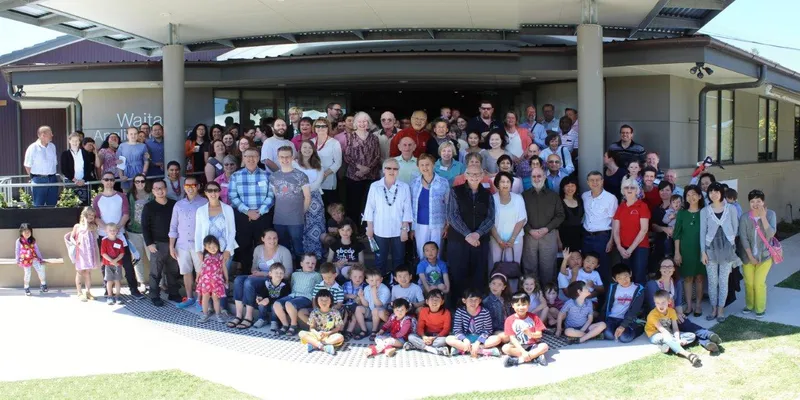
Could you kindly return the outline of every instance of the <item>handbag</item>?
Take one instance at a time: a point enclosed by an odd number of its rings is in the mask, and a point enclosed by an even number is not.
[[[500,260],[494,263],[492,271],[490,275],[494,275],[495,273],[499,273],[505,275],[507,279],[516,279],[522,276],[520,263],[514,261],[515,257],[514,250],[512,246],[511,250],[512,256],[512,261],[505,261],[506,249],[503,249]]]
[[[781,243],[774,236],[768,240],[767,240],[758,223],[758,220],[754,218],[752,211],[751,211],[749,216],[753,219],[756,231],[758,235],[766,247],[772,259],[774,264],[780,264],[783,260],[783,251]]]
[[[78,246],[72,239],[72,232],[68,232],[64,238],[68,254],[69,257],[73,264],[76,262]]]

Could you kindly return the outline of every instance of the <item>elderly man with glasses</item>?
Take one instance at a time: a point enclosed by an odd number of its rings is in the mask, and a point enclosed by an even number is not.
[[[265,230],[272,227],[272,218],[271,209],[274,203],[274,196],[269,184],[270,173],[258,167],[259,151],[253,147],[245,151],[243,155],[245,167],[232,174],[230,179],[228,195],[231,205],[235,209],[236,241],[239,247],[233,258],[241,264],[241,271],[248,274],[251,270],[253,257],[253,250],[257,243],[261,243],[261,238]]]
[[[541,285],[554,282],[556,277],[556,260],[558,252],[557,234],[556,230],[561,224],[565,218],[565,212],[563,208],[563,202],[560,198],[558,193],[545,187],[545,172],[540,168],[533,168],[531,174],[533,187],[522,193],[527,215],[527,222],[524,228],[525,234],[523,242],[523,266],[526,273],[537,277]]]
[[[430,133],[425,128],[427,121],[427,114],[423,110],[418,110],[413,113],[411,117],[411,126],[400,131],[392,138],[389,151],[391,157],[398,157],[401,153],[399,147],[400,141],[407,136],[415,140],[416,147],[413,153],[414,157],[417,157],[421,154],[427,152],[427,143],[431,137]]]
[[[383,160],[389,158],[390,151],[389,151],[391,142],[394,136],[398,133],[398,129],[395,127],[396,121],[395,115],[389,111],[385,111],[380,117],[381,129],[372,132],[379,138],[380,143],[381,155]]]
[[[376,258],[376,266],[384,275],[393,273],[395,268],[404,262],[404,243],[409,239],[410,226],[413,220],[409,185],[398,180],[399,166],[397,160],[390,158],[383,162],[384,177],[370,185],[363,219],[367,224],[367,235],[370,240],[376,242],[380,250]],[[392,260],[391,269],[387,265],[389,254]]]

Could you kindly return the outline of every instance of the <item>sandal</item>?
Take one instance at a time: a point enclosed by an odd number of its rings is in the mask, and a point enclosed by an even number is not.
[[[252,321],[248,319],[243,319],[240,323],[236,325],[236,329],[238,329],[242,330],[250,328],[252,325]]]
[[[278,335],[286,335],[287,329],[288,331],[288,326],[283,325],[279,330],[275,331]]]
[[[714,314],[712,313],[705,317],[707,318],[704,318],[708,321],[712,321],[716,318]]]
[[[701,317],[703,315],[702,311],[697,311],[693,313],[694,317]]]
[[[235,318],[227,323],[226,324],[227,327],[230,328],[235,328],[242,322],[242,318],[236,317]]]
[[[692,364],[695,367],[701,367],[702,365],[702,363],[700,359],[696,354],[692,353],[691,352],[687,358]]]
[[[288,330],[286,332],[286,336],[295,336],[297,333],[297,326],[290,326]]]
[[[365,331],[361,331],[352,338],[357,341],[362,340],[368,336],[368,335]]]
[[[375,341],[377,336],[377,332],[372,332],[369,337],[370,341]]]
[[[349,341],[352,340],[353,336],[353,333],[351,332],[345,332],[343,335],[345,341]]]

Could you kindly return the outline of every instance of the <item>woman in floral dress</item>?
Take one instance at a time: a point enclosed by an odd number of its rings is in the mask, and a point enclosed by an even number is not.
[[[311,200],[309,208],[306,212],[303,239],[304,251],[314,253],[318,259],[322,259],[322,248],[321,239],[326,227],[324,202],[323,204],[321,185],[325,176],[322,169],[320,157],[318,156],[315,144],[310,140],[306,140],[301,143],[299,158],[294,164],[294,168],[299,170],[306,174],[310,182]]]

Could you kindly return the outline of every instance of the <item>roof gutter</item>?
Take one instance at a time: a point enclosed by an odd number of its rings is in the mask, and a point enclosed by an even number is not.
[[[74,98],[68,97],[24,97],[18,94],[14,93],[12,80],[8,78],[7,88],[7,92],[10,99],[21,104],[23,102],[34,102],[38,101],[55,102],[66,102],[74,105],[74,112],[75,130],[82,130],[82,105],[80,101]]]
[[[761,87],[765,83],[768,72],[768,66],[765,64],[761,64],[758,78],[756,81],[739,83],[716,85],[709,84],[699,91],[699,110],[698,127],[699,131],[698,138],[698,160],[703,160],[707,156],[705,153],[705,146],[707,134],[706,129],[706,120],[707,94],[709,91],[728,90],[749,89]]]

